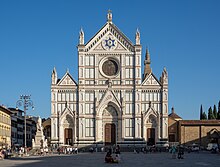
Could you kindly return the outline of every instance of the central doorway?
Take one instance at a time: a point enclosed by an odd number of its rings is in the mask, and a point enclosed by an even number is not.
[[[107,123],[105,126],[105,145],[112,145],[116,144],[116,129],[115,124],[111,123]]]
[[[64,135],[64,140],[65,144],[70,145],[72,145],[73,144],[72,135],[73,137],[72,128],[65,128],[65,129],[64,133],[65,131]]]
[[[155,145],[155,128],[148,128],[147,131],[147,145],[151,146],[154,145]]]

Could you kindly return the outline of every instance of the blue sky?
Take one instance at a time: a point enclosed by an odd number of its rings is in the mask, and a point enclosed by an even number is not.
[[[220,0],[214,0],[139,0],[131,1],[125,0],[88,0],[84,1],[66,0],[0,0],[0,7],[0,76],[1,80],[0,85],[0,104],[10,107],[15,107],[16,102],[19,98],[20,94],[31,94],[35,107],[35,111],[29,110],[27,114],[45,117],[50,117],[50,94],[51,72],[55,65],[59,77],[63,76],[68,68],[73,77],[77,82],[77,52],[78,36],[80,28],[83,28],[85,35],[85,41],[88,41],[106,22],[107,9],[111,9],[113,14],[113,22],[130,40],[134,42],[135,31],[139,28],[141,35],[141,42],[143,49],[143,59],[146,46],[149,48],[151,57],[153,73],[159,78],[164,67],[167,68],[169,76],[169,112],[174,105],[176,113],[185,119],[198,119],[199,115],[200,105],[203,104],[203,108],[206,112],[210,106],[217,104],[220,99],[220,79],[219,74],[220,70],[219,66],[220,62]]]

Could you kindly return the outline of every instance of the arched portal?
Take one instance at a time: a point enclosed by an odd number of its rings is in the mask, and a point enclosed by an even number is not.
[[[155,145],[156,140],[157,128],[157,118],[153,115],[151,114],[146,121],[146,136],[147,144],[150,145]]]
[[[102,116],[102,120],[104,125],[103,130],[104,128],[104,141],[105,145],[112,145],[116,144],[116,128],[118,124],[118,118],[117,120],[118,116],[117,111],[114,106],[110,105],[108,105],[104,110]]]
[[[119,139],[120,141],[121,135],[117,134],[122,131],[119,129],[121,129],[120,109],[114,102],[108,102],[108,103],[103,105],[98,112],[96,119],[96,140],[97,142],[101,142],[105,145],[112,145],[116,144]]]
[[[75,132],[74,123],[74,119],[71,115],[67,114],[68,115],[65,115],[61,121],[60,134],[61,132],[60,137],[61,137],[60,141],[62,144],[69,145],[73,145],[74,143],[74,136]]]

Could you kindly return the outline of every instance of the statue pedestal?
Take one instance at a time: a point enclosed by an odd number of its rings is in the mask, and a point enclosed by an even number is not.
[[[45,137],[43,133],[43,128],[41,123],[41,119],[39,116],[37,124],[37,131],[35,137],[35,139],[32,139],[32,147],[33,149],[37,149],[46,148],[47,146],[47,138],[45,141]]]
[[[36,140],[32,139],[32,145],[33,149],[37,149],[38,147],[38,149],[47,147],[47,140],[45,140],[45,136],[44,136],[42,131],[37,131],[36,134],[35,139]]]

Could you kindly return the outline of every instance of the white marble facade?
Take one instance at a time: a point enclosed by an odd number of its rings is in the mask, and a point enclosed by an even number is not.
[[[153,73],[150,66],[151,62],[148,50],[146,50],[145,56],[142,56],[142,47],[140,43],[140,33],[137,29],[135,36],[135,45],[122,33],[112,21],[112,13],[108,11],[106,24],[97,32],[95,36],[86,43],[84,43],[84,33],[82,28],[79,35],[78,56],[78,84],[72,77],[68,70],[65,75],[59,80],[57,74],[55,67],[52,73],[51,94],[51,142],[54,144],[65,144],[81,146],[96,144],[104,145],[107,144],[126,144],[133,143],[142,144],[147,143],[151,144],[159,140],[168,138],[168,75],[165,68],[163,71],[159,80]],[[144,57],[144,73],[142,76],[141,69],[142,57]]]

